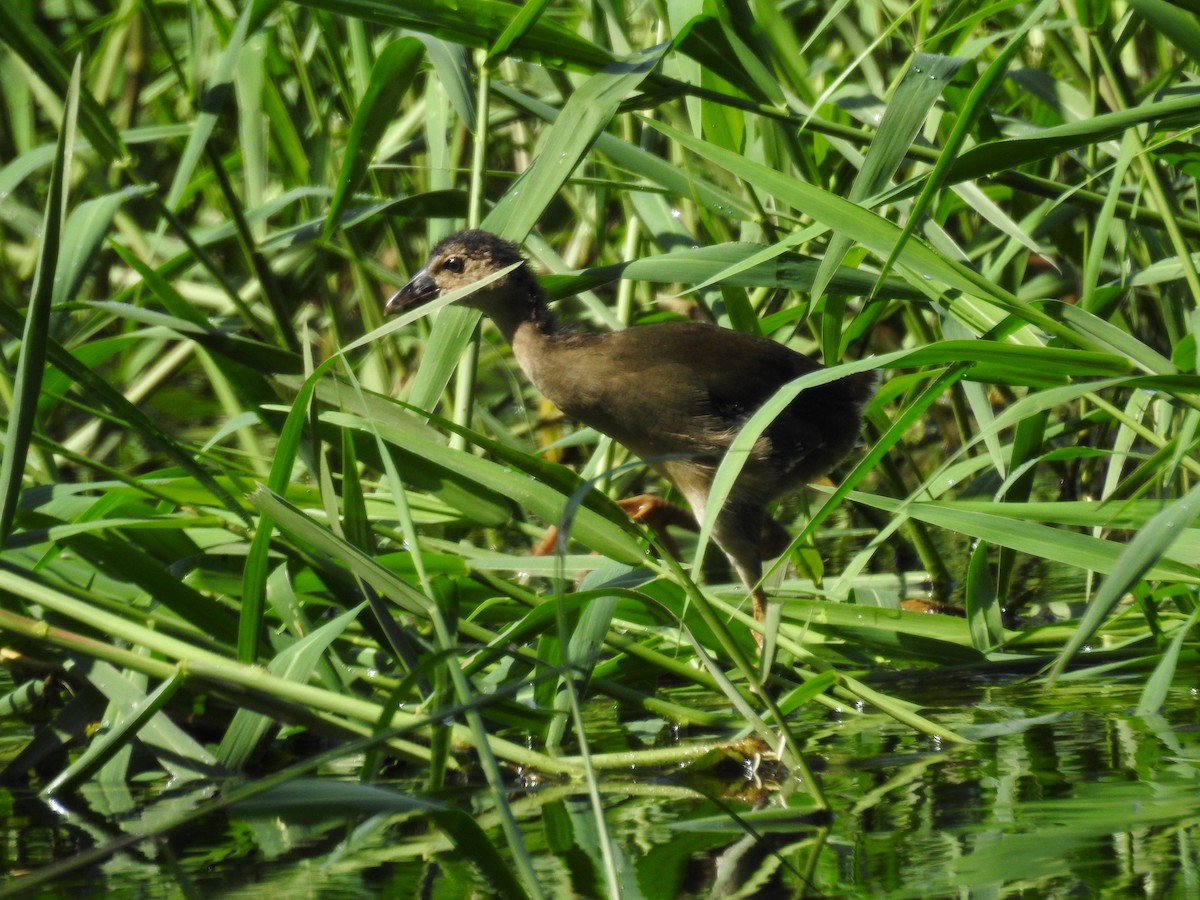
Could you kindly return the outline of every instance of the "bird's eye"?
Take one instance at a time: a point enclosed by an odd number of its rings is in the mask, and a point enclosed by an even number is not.
[[[462,273],[465,267],[463,258],[455,256],[449,258],[444,261],[441,267],[442,270],[454,273]]]

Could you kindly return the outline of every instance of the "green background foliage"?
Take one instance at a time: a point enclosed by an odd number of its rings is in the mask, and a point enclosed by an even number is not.
[[[591,746],[586,708],[599,697],[660,720],[760,738],[804,784],[788,801],[806,812],[828,808],[787,715],[809,704],[865,705],[903,727],[953,743],[963,736],[863,678],[871,672],[962,666],[1057,679],[1139,672],[1142,713],[1157,712],[1181,662],[1195,659],[1199,546],[1197,192],[1200,32],[1192,12],[1171,3],[830,4],[665,0],[651,4],[451,2],[0,3],[0,541],[0,622],[18,694],[49,671],[71,691],[4,773],[53,795],[146,772],[188,781],[246,776],[237,789],[156,827],[161,834],[227,805],[283,794],[297,779],[353,757],[362,785],[301,793],[312,805],[423,817],[462,848],[494,888],[517,895],[541,890],[505,790],[516,771],[583,780],[601,823],[603,772],[702,756],[710,744],[631,752]],[[796,539],[767,582],[775,600],[763,666],[756,661],[745,600],[701,532],[675,561],[611,502],[638,489],[667,490],[609,439],[559,420],[525,384],[502,343],[469,309],[443,304],[384,324],[381,306],[437,239],[468,223],[522,242],[563,315],[605,329],[689,314],[780,340],[845,372],[879,367],[884,383],[867,412],[863,446],[832,478],[779,510]],[[488,779],[493,832],[438,794],[452,772],[467,769]],[[399,794],[371,786],[385,762],[418,773],[423,789]],[[615,891],[622,875],[600,828],[598,877]],[[558,555],[528,555],[550,524],[570,537]],[[791,385],[746,426],[747,441],[804,385]],[[271,747],[312,734],[320,743],[281,761]],[[900,607],[914,593],[931,595],[933,614]],[[721,498],[737,472],[732,454],[713,493]],[[694,699],[681,703],[659,687],[682,684]],[[179,723],[203,706],[204,733]]]

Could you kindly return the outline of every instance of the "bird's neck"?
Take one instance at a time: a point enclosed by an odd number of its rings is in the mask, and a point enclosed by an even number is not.
[[[562,333],[562,326],[547,307],[544,296],[539,287],[533,287],[516,303],[511,298],[480,308],[493,322],[510,345],[522,370],[536,382],[535,371],[539,368],[539,364],[552,349],[556,337]]]
[[[555,370],[557,355],[555,351],[560,345],[561,327],[547,309],[544,317],[526,319],[518,324],[513,333],[507,336],[515,359],[527,378],[545,395],[554,399],[553,384],[548,383],[547,372]]]

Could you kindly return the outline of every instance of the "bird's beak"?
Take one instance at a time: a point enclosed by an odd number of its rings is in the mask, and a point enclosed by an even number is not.
[[[412,307],[419,306],[436,298],[440,292],[439,287],[423,268],[406,284],[387,301],[384,311],[385,315],[392,315],[400,313]]]

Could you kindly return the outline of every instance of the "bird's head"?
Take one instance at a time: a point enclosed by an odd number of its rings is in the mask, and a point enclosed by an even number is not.
[[[429,302],[446,292],[471,285],[515,263],[524,263],[517,245],[483,230],[466,230],[445,238],[434,247],[424,266],[398,291],[390,298],[385,307],[385,314],[392,315]],[[525,264],[463,298],[462,302],[493,315],[497,303],[529,295],[530,283],[537,285]]]

